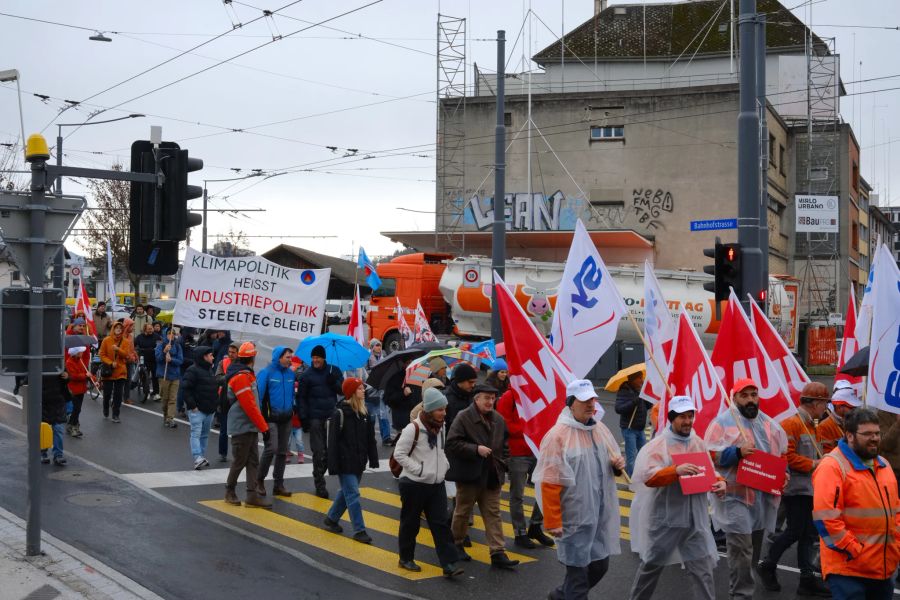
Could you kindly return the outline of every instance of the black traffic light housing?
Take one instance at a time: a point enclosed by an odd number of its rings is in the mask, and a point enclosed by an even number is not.
[[[738,298],[742,298],[742,274],[741,270],[742,260],[741,246],[737,243],[723,243],[717,236],[714,248],[708,248],[703,250],[704,255],[714,259],[714,265],[704,266],[704,272],[713,275],[715,279],[711,282],[704,283],[704,289],[714,294],[716,303],[729,300],[730,288],[733,288]]]
[[[187,202],[202,195],[202,188],[187,184],[187,174],[202,168],[202,159],[190,158],[187,150],[181,150],[177,143],[163,142],[155,149],[150,141],[139,140],[134,142],[131,149],[131,171],[158,174],[158,183],[132,183],[130,197],[130,236],[129,269],[136,274],[163,275],[175,274],[178,267],[178,242],[186,239],[188,228],[202,223],[202,216],[187,211]]]

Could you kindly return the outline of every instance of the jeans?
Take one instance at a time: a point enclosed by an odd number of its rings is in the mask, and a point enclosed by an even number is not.
[[[378,420],[381,439],[383,442],[391,439],[391,424],[387,412],[387,408],[381,399],[379,394],[379,403],[374,403],[366,402],[366,409],[373,418]]]
[[[833,574],[829,574],[826,580],[834,600],[890,600],[893,595],[893,579],[880,580]]]
[[[516,535],[525,535],[527,531],[524,509],[524,492],[528,474],[534,469],[537,459],[533,456],[514,456],[509,458],[509,510],[512,523]],[[529,525],[539,525],[544,521],[537,502],[535,500]]]
[[[324,476],[327,465],[327,420],[321,419],[312,419],[309,423],[310,444],[313,456],[313,472],[314,482],[316,490],[326,490],[326,486]]]
[[[264,481],[274,457],[273,479],[276,486],[283,485],[288,448],[290,441],[291,421],[289,420],[277,423],[272,422],[268,423],[270,435],[269,440],[265,444],[259,467],[258,476],[259,481]]]
[[[566,566],[566,574],[563,584],[549,595],[555,600],[586,600],[590,591],[605,575],[609,566],[609,557],[594,561],[584,567]]]
[[[124,397],[127,379],[118,379],[116,380],[105,380],[103,383],[103,413],[104,417],[109,416],[110,406],[110,400],[112,400],[112,418],[118,418]]]
[[[302,454],[304,453],[304,446],[303,433],[302,428],[292,428],[290,439],[289,450],[292,450]]]
[[[399,535],[399,558],[403,561],[414,561],[416,541],[421,525],[421,515],[423,511],[432,536],[440,564],[446,566],[459,560],[451,532],[447,510],[446,492],[444,483],[430,484],[415,482],[403,477],[399,481],[401,504]]]
[[[340,489],[337,494],[326,516],[334,522],[339,522],[345,511],[349,512],[352,525],[355,533],[366,530],[360,503],[359,483],[361,477],[353,474],[339,474]]]
[[[55,423],[51,424],[52,432],[52,453],[54,457],[63,457],[63,440],[65,429],[65,423]]]
[[[797,543],[797,550],[798,566],[802,575],[813,575],[813,568],[812,559],[814,551],[814,545],[818,536],[812,520],[813,496],[797,495],[795,496],[784,496],[782,500],[785,507],[787,527],[774,541],[771,545],[766,560],[772,563],[777,563],[781,556],[793,543]]]
[[[190,433],[190,448],[194,459],[205,457],[208,439],[213,417],[212,413],[208,414],[204,413],[198,409],[189,411],[188,416],[191,428]]]
[[[625,443],[626,472],[631,476],[637,454],[646,442],[644,431],[635,429],[625,428],[621,428],[622,435]]]
[[[227,413],[227,409],[224,413],[220,409],[219,414],[219,420],[218,451],[220,456],[227,457],[228,451]]]
[[[83,404],[84,393],[81,394],[74,394],[71,396],[72,400],[72,410],[69,416],[68,423],[71,426],[79,426],[79,419]]]

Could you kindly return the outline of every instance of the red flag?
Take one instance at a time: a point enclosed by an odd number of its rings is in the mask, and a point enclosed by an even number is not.
[[[850,383],[857,395],[862,394],[863,380],[862,376],[851,376],[839,372],[849,358],[859,351],[859,343],[855,335],[856,324],[857,320],[855,296],[853,290],[855,286],[851,285],[846,318],[840,356],[839,357],[835,381],[843,380]]]
[[[700,341],[699,337],[688,316],[682,308],[678,321],[668,369],[667,393],[660,408],[658,427],[661,431],[665,426],[669,400],[675,395],[686,395],[691,397],[698,410],[695,414],[694,429],[702,439],[708,425],[727,405],[727,399],[717,377],[715,368]]]
[[[804,386],[809,383],[810,379],[777,331],[755,301],[751,303],[751,318],[754,329],[765,350],[782,379],[786,382],[793,402],[795,406],[799,405],[800,394]]]
[[[361,311],[359,296],[359,286],[357,285],[348,324],[347,335],[354,338],[361,346],[366,346],[366,334]]]
[[[75,313],[82,312],[88,327],[88,333],[92,335],[96,336],[96,328],[95,323],[83,280],[79,279],[79,286],[77,294]]]
[[[525,423],[524,430],[525,440],[536,455],[543,437],[556,423],[560,412],[565,405],[566,387],[569,382],[576,379],[574,375],[553,350],[546,339],[540,334],[499,276],[495,272],[494,276],[511,386],[517,393],[516,403],[519,414]]]
[[[736,380],[749,377],[759,385],[760,410],[778,422],[796,412],[796,405],[791,401],[789,389],[772,362],[742,309],[733,291],[723,315],[711,359],[725,388],[729,391]]]

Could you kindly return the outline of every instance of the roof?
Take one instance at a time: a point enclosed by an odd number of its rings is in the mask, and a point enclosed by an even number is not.
[[[358,269],[356,263],[340,258],[318,253],[305,249],[285,244],[281,244],[261,255],[265,258],[274,262],[279,254],[287,253],[296,257],[309,264],[309,268],[331,268],[331,277],[351,284],[357,281]],[[359,281],[361,287],[365,287],[363,277]]]
[[[562,231],[506,231],[506,247],[511,251],[536,248],[569,248],[574,234],[572,229]],[[630,230],[603,230],[588,232],[595,246],[605,248],[653,249],[654,243],[652,239]],[[413,231],[411,232],[382,232],[383,235],[398,243],[402,243],[423,252],[433,252],[438,250],[435,246],[436,237],[434,231]],[[445,239],[450,234],[454,239],[461,238],[461,244],[469,251],[486,250],[489,255],[493,237],[492,231],[439,232],[437,237]]]
[[[626,59],[651,58],[671,58],[680,56],[728,54],[731,36],[728,27],[731,18],[727,0],[697,0],[679,3],[615,5],[607,8],[564,36],[565,60]],[[807,27],[777,0],[758,0],[758,12],[767,14],[766,40],[768,50],[781,49],[804,49]],[[533,58],[540,65],[560,62],[561,46],[558,40],[536,54]],[[824,47],[820,39],[814,36],[817,46]],[[646,22],[646,51],[644,36]]]

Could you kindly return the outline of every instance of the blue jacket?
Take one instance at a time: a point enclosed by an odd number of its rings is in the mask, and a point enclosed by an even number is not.
[[[308,420],[325,420],[332,416],[338,403],[338,396],[342,396],[343,376],[339,369],[326,363],[320,370],[310,365],[300,377],[297,396],[298,414],[302,422]]]
[[[261,411],[268,422],[281,422],[290,419],[293,414],[295,377],[293,371],[280,365],[279,360],[288,348],[284,346],[277,346],[273,348],[271,362],[257,374],[257,383],[259,398],[259,403]]]
[[[169,342],[166,335],[164,338],[156,347],[155,353],[157,365],[156,368],[156,376],[160,378],[165,377],[166,380],[172,381],[179,380],[181,376],[181,367],[184,359],[182,346],[177,338],[172,342],[169,353],[171,360],[166,367],[164,348]]]

